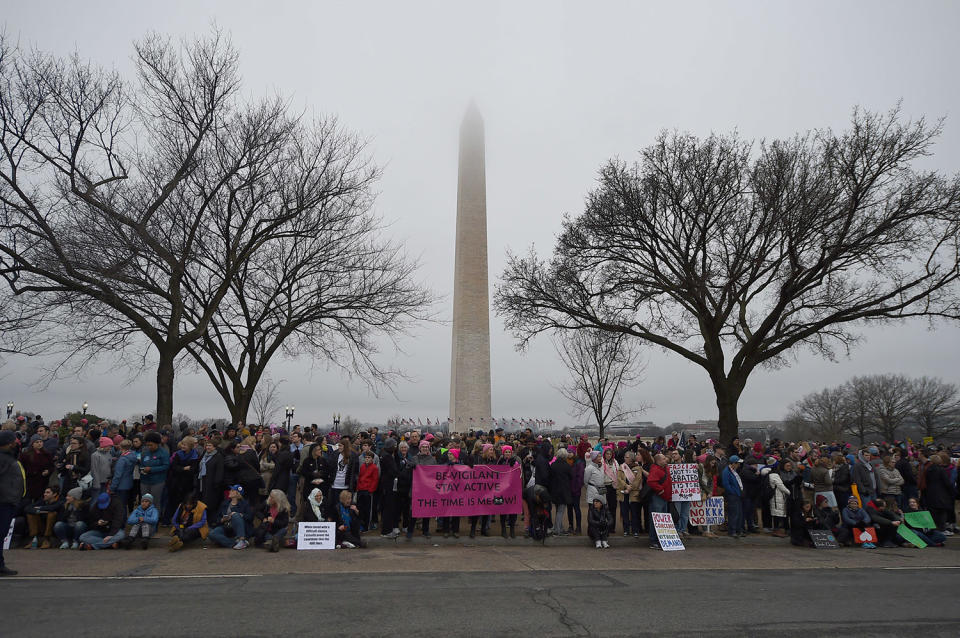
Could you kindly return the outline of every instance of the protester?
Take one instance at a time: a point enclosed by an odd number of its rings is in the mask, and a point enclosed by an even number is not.
[[[150,493],[142,495],[140,504],[130,515],[127,520],[130,529],[124,544],[126,549],[130,549],[134,541],[139,537],[141,541],[141,548],[145,550],[149,548],[149,539],[155,535],[159,520],[159,510],[155,507],[153,497]]]
[[[170,552],[178,551],[186,545],[199,539],[207,539],[209,528],[207,520],[207,509],[205,504],[197,499],[193,493],[187,493],[174,513],[170,539],[168,547]]]
[[[46,487],[41,497],[28,506],[25,511],[28,524],[28,535],[32,538],[24,548],[28,549],[50,549],[54,541],[54,527],[64,503],[60,498],[59,487],[53,485]],[[42,539],[38,546],[38,537]]]
[[[125,527],[124,504],[106,492],[100,492],[90,508],[87,523],[87,529],[79,538],[79,549],[83,550],[112,548],[116,549],[125,537]]]
[[[261,547],[266,543],[270,552],[278,552],[285,536],[289,522],[290,506],[284,492],[280,490],[272,490],[261,506],[257,516],[262,521],[254,532],[254,546]]]
[[[594,498],[588,511],[588,535],[590,540],[594,542],[597,549],[606,548],[610,548],[608,540],[612,525],[612,515],[605,503],[598,498]]]

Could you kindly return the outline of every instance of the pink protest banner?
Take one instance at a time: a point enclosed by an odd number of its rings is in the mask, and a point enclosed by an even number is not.
[[[522,474],[521,468],[518,464],[514,466],[500,465],[478,465],[471,467],[464,465],[444,465],[418,466],[414,468],[412,495],[412,517],[465,516],[492,514],[517,514],[522,511],[521,496]]]

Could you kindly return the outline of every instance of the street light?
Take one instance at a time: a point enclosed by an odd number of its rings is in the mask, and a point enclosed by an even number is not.
[[[82,405],[82,407],[83,415],[85,416],[87,412],[88,407],[88,403],[86,402],[85,401]]]
[[[291,429],[291,422],[295,412],[295,406],[285,406],[285,412],[287,423],[287,432],[289,433]]]
[[[341,416],[339,413],[335,413],[333,416],[334,431],[339,433],[339,425],[341,420]]]
[[[14,404],[11,400],[6,406],[6,413],[8,421],[10,419],[13,412],[14,406]]]

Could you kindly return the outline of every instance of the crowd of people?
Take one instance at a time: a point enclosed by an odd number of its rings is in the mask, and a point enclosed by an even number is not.
[[[0,430],[0,531],[12,528],[14,545],[30,549],[90,550],[148,548],[152,537],[163,534],[170,552],[200,543],[243,550],[253,545],[274,552],[295,544],[296,522],[334,521],[337,548],[365,547],[365,537],[377,532],[386,538],[431,536],[432,519],[412,517],[411,498],[414,468],[419,465],[521,465],[523,514],[436,518],[436,532],[446,537],[499,535],[515,540],[518,526],[525,537],[582,535],[585,504],[587,538],[598,549],[607,548],[612,534],[648,540],[651,550],[660,547],[650,514],[670,512],[680,537],[769,533],[801,546],[812,544],[810,530],[830,530],[841,544],[867,548],[900,546],[907,542],[896,528],[908,524],[904,513],[929,511],[934,525],[910,527],[923,542],[939,547],[956,531],[957,449],[898,441],[855,447],[842,442],[733,441],[728,445],[679,436],[613,441],[561,435],[551,438],[530,431],[476,430],[453,434],[371,429],[350,436],[297,425],[292,431],[238,424],[219,429],[208,426],[159,427],[150,415],[141,423],[45,423],[40,419],[7,421]],[[722,525],[691,525],[690,502],[673,498],[670,464],[696,464],[702,498],[723,497],[725,521]],[[873,527],[878,543],[861,542],[853,531]],[[0,553],[0,574],[16,573],[5,565]]]

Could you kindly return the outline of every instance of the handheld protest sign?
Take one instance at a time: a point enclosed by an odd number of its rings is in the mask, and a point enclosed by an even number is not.
[[[8,531],[5,536],[3,542],[3,550],[9,550],[11,545],[12,537],[14,529],[15,520],[11,520],[10,526]]]
[[[652,513],[653,523],[662,551],[683,551],[685,548],[675,528],[672,517],[669,513]]]
[[[908,512],[904,514],[904,518],[907,524],[914,528],[923,529],[935,529],[936,525],[929,511],[919,511],[915,512]]]
[[[878,538],[874,527],[867,527],[866,528],[860,529],[855,528],[853,534],[854,540],[857,544],[861,544],[869,542],[874,544],[878,542]]]
[[[899,525],[897,528],[897,532],[900,537],[914,545],[918,548],[923,548],[927,547],[927,543],[922,540],[915,532],[905,525]]]
[[[826,549],[839,548],[839,544],[836,539],[833,533],[828,530],[808,530],[809,535],[814,545],[818,549]]]
[[[671,464],[668,466],[671,478],[672,493],[671,500],[675,502],[696,502],[701,500],[701,493],[698,468],[697,464],[693,463],[681,463],[679,464]]]
[[[297,550],[335,549],[335,523],[331,522],[302,522],[298,524],[297,541]]]

